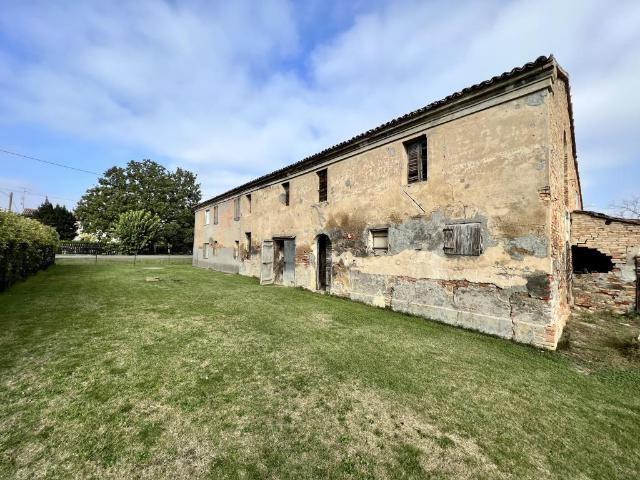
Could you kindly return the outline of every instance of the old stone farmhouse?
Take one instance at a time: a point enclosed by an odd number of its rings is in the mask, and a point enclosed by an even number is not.
[[[568,77],[552,55],[514,69],[393,120],[328,149],[203,202],[196,210],[193,262],[196,266],[260,277],[261,283],[299,286],[401,311],[551,349],[555,348],[569,314],[571,302],[571,212],[582,210]]]

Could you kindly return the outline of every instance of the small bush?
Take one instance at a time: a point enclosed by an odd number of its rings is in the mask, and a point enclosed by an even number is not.
[[[25,218],[10,212],[0,212],[0,291],[4,290],[17,281],[48,267],[55,262],[55,253],[59,238],[54,228],[46,226],[35,220]]]

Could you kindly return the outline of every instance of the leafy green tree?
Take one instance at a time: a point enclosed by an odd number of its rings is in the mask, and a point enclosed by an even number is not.
[[[151,160],[144,160],[140,162],[130,161],[125,168],[113,167],[105,172],[96,186],[89,189],[83,196],[76,209],[76,214],[82,225],[84,232],[99,234],[108,232],[121,214],[130,210],[145,210],[158,216],[162,223],[157,241],[172,245],[174,251],[184,251],[190,249],[192,245],[194,222],[193,210],[201,198],[200,186],[196,182],[195,174],[179,168],[174,172]]]
[[[144,210],[132,210],[121,214],[113,226],[113,231],[120,243],[120,252],[126,254],[136,254],[141,252],[153,243],[158,237],[161,227],[161,219],[156,215]]]
[[[70,211],[63,205],[56,204],[54,208],[47,198],[35,211],[32,217],[45,225],[53,227],[57,232],[61,240],[72,240],[76,235],[76,218],[72,211]]]

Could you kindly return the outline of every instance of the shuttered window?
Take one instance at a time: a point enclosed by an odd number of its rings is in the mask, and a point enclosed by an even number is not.
[[[419,138],[405,143],[408,165],[408,184],[427,180],[427,138],[423,136]]]
[[[205,212],[204,217],[204,221],[205,225],[209,225],[210,221],[210,209],[206,209]]]
[[[372,240],[372,245],[374,254],[379,255],[386,254],[388,251],[388,229],[381,229],[377,230],[371,230]]]
[[[234,220],[237,221],[240,219],[240,197],[236,197],[234,200]]]
[[[327,201],[327,169],[317,171],[319,186],[318,190],[319,194],[319,202]]]
[[[481,223],[465,223],[448,225],[443,229],[444,237],[444,253],[451,255],[458,255],[477,256],[482,253]]]
[[[218,224],[218,206],[214,206],[214,224]]]

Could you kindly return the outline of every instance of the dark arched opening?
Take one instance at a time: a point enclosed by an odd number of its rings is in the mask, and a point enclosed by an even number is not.
[[[320,234],[317,238],[317,289],[323,291],[329,291],[331,284],[331,242],[328,236],[324,234]]]

